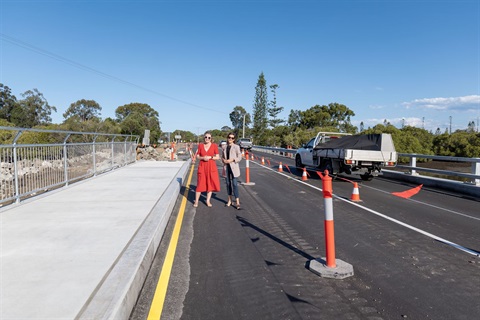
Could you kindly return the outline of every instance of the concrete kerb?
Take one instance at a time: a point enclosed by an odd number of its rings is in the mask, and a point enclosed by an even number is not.
[[[190,158],[182,166],[175,177],[161,196],[145,220],[108,273],[79,313],[75,319],[129,319],[129,318],[148,273],[174,207],[182,185],[188,172],[191,162]]]

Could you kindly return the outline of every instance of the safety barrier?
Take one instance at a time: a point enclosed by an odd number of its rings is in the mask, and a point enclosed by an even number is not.
[[[241,184],[245,185],[255,185],[255,183],[250,181],[250,174],[249,157],[249,152],[247,151],[245,152],[246,164],[246,172],[245,177],[246,175],[246,181]],[[253,159],[253,154],[252,157]]]
[[[87,132],[82,132],[4,127],[0,127],[0,197],[0,206],[12,203],[17,203],[28,197],[90,177],[136,161],[136,148],[138,144],[139,136],[132,135],[110,134]],[[45,142],[49,143],[38,143],[38,141]]]
[[[333,211],[333,194],[332,179],[329,175],[328,169],[323,173],[317,172],[322,180],[322,189],[324,201],[325,213],[324,225],[325,235],[326,256],[325,259],[316,259],[309,261],[309,269],[316,274],[320,275],[322,277],[328,278],[343,279],[354,275],[353,266],[339,259],[336,259],[335,252],[334,224]]]

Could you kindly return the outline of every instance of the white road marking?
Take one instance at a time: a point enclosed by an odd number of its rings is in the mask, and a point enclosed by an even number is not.
[[[395,219],[376,211],[359,204],[333,194],[333,197],[337,199],[358,207],[390,221],[396,223],[409,229],[441,242],[451,246],[457,249],[475,256],[480,257],[480,252],[475,251],[464,247],[460,245],[425,231]],[[301,180],[293,179],[288,175],[282,172],[275,171],[274,169],[252,162],[266,169],[270,170],[286,177],[291,180],[301,183],[307,186],[320,191],[323,192],[323,189],[312,185]]]
[[[456,211],[444,208],[434,205],[430,204],[420,201],[412,199],[404,199],[410,201],[427,206],[433,207],[433,208],[437,209],[451,213],[465,217],[476,220],[480,221],[480,218],[461,213]],[[390,194],[390,192],[387,192],[370,186],[362,185],[362,187],[368,188],[381,192],[385,193]]]

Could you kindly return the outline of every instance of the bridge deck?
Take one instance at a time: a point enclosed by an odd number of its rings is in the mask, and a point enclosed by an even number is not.
[[[7,207],[0,210],[1,228],[1,258],[0,319],[72,319],[78,317],[97,319],[106,317],[127,319],[130,311],[128,304],[134,303],[142,285],[141,272],[146,272],[163,233],[176,200],[188,166],[188,162],[149,161],[137,163],[55,191],[49,192],[20,204]]]

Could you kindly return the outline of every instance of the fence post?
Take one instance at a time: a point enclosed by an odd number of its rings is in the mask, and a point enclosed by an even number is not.
[[[71,134],[67,134],[63,142],[64,163],[64,170],[65,186],[68,186],[68,180],[69,182],[68,175],[68,162],[67,145],[67,141]]]
[[[410,159],[410,166],[412,167],[416,167],[416,159],[418,159],[414,156],[413,155]],[[411,169],[411,175],[418,175],[418,174],[415,169]]]
[[[472,172],[470,172],[474,175],[480,176],[480,157],[476,159],[479,160],[479,161],[475,162],[472,163]],[[479,186],[480,184],[480,179],[472,179],[472,183],[477,186]]]
[[[18,131],[13,141],[13,154],[14,168],[15,198],[15,202],[18,203],[20,202],[19,184],[18,169],[18,162],[17,145],[17,141],[22,133],[21,129],[20,131]]]
[[[124,141],[124,165],[128,164],[127,163],[127,141],[128,137],[126,137]]]
[[[111,170],[113,170],[114,166],[114,149],[115,137],[113,137],[111,143]]]
[[[93,170],[93,176],[94,176],[98,175],[96,173],[96,140],[98,136],[99,135],[95,135],[93,140],[92,151],[93,155],[92,153]]]

